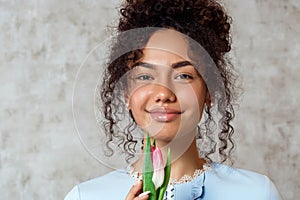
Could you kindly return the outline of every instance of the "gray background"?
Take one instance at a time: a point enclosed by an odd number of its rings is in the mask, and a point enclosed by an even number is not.
[[[89,51],[108,36],[105,26],[113,24],[117,15],[116,2],[90,0],[82,1],[51,0],[43,1],[32,0],[24,1],[1,1],[0,2],[0,61],[1,65],[0,72],[1,109],[0,116],[0,157],[0,199],[62,199],[69,190],[77,183],[110,171],[92,158],[80,143],[75,131],[72,113],[72,89],[77,70]],[[235,166],[259,172],[268,175],[275,183],[286,200],[300,199],[300,162],[299,107],[297,100],[300,96],[299,88],[300,28],[300,0],[227,0],[225,4],[233,18],[233,46],[232,56],[236,68],[240,71],[244,90],[237,113],[235,124],[237,149],[235,155]]]

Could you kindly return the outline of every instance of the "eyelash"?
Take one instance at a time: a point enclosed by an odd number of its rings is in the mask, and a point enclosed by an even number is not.
[[[176,79],[180,77],[184,76],[186,77],[182,78],[186,80],[193,79],[193,76],[188,74],[180,74],[176,76]]]
[[[137,77],[136,78],[136,79],[141,80],[153,80],[153,78],[151,76],[147,75],[141,75]],[[193,76],[186,74],[181,74],[177,76],[176,75],[176,79],[180,78],[180,77],[184,76],[184,77],[180,79],[193,79]]]
[[[195,78],[192,75],[184,73],[178,75],[174,78],[177,80],[192,80]],[[154,79],[151,75],[143,74],[139,74],[141,75],[137,75],[135,79],[137,80],[144,81],[154,80]]]
[[[144,75],[139,75],[135,78],[138,80],[144,81],[147,80],[154,80],[152,79],[154,78],[149,75],[142,74]]]

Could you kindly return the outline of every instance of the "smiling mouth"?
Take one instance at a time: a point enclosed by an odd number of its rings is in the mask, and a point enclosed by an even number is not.
[[[165,108],[157,108],[147,111],[145,111],[149,113],[152,119],[158,122],[169,122],[174,120],[179,117],[182,113],[181,111]]]

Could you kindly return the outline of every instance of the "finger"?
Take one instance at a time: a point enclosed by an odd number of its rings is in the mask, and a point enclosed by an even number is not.
[[[151,191],[147,191],[145,192],[144,192],[140,194],[139,195],[138,197],[142,199],[148,199],[150,192]]]
[[[137,180],[137,182],[132,186],[127,195],[126,200],[131,200],[135,198],[137,195],[138,197],[138,195],[142,189],[142,182],[141,180]]]
[[[135,200],[148,200],[150,191],[145,191],[147,192],[144,192],[138,195],[140,196],[137,197],[133,199]]]

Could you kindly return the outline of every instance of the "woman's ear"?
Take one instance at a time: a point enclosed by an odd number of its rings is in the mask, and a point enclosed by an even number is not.
[[[212,102],[210,94],[207,88],[206,92],[205,103],[208,108],[210,108],[212,106]]]
[[[129,98],[128,91],[124,91],[124,96],[125,104],[128,110],[130,110]]]

